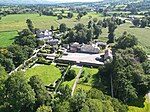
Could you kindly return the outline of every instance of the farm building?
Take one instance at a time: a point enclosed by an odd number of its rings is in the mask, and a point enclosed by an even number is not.
[[[59,45],[61,43],[60,40],[56,39],[51,39],[53,40],[49,40],[45,43],[48,44],[52,46]]]
[[[53,35],[51,31],[47,30],[39,30],[37,31],[36,32],[36,36],[39,40],[43,40],[48,41],[46,40],[50,40],[54,37],[51,35]]]
[[[100,48],[93,45],[89,45],[85,44],[82,46],[81,45],[80,52],[85,53],[98,54],[100,49]]]

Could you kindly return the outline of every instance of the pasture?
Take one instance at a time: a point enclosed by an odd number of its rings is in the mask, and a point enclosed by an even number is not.
[[[8,15],[2,18],[2,20],[0,20],[0,31],[6,31],[17,30],[21,30],[27,28],[26,21],[27,19],[31,19],[33,22],[34,27],[36,28],[45,29],[50,29],[50,28],[52,24],[55,28],[59,25],[58,24],[55,20],[57,19],[57,17],[49,16],[43,16],[45,15],[40,16],[37,14],[15,14],[13,15]]]
[[[14,38],[18,35],[17,31],[12,31],[10,32],[0,32],[0,47],[7,47],[13,43],[14,42]]]
[[[0,20],[0,31],[4,31],[21,30],[27,28],[26,21],[27,19],[31,19],[35,28],[44,29],[50,29],[53,24],[54,28],[56,28],[60,25],[58,24],[64,23],[69,27],[74,27],[75,24],[80,23],[87,24],[89,20],[89,16],[93,16],[91,17],[94,18],[96,17],[100,19],[103,16],[100,14],[98,14],[91,12],[89,13],[85,16],[82,17],[80,21],[76,20],[77,14],[78,13],[74,13],[74,14],[73,18],[69,19],[68,18],[64,18],[60,20],[58,20],[56,16],[43,16],[45,15],[39,16],[39,14],[20,14],[8,15],[4,17]]]
[[[126,31],[131,34],[136,36],[137,37],[140,44],[144,47],[145,47],[145,48],[148,54],[149,53],[150,55],[150,29],[148,28],[140,28],[132,27],[134,26],[130,23],[127,23],[119,26],[118,27],[115,32],[116,36],[116,37],[120,37],[123,33],[125,31]]]
[[[143,46],[149,55],[150,53],[150,28],[139,28],[135,27],[130,23],[127,23],[123,24],[119,26],[117,26],[117,29],[115,31],[115,37],[118,38],[121,36],[122,36],[123,32],[126,31],[131,34],[137,36],[135,37],[139,39],[138,40],[139,44]],[[100,40],[104,40],[103,39],[102,37],[105,37],[105,40],[108,36],[108,28],[104,28],[103,30],[102,28],[102,33],[99,37]]]

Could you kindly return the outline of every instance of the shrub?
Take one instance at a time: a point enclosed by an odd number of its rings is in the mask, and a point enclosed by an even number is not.
[[[70,81],[76,77],[76,73],[75,70],[69,70],[67,74],[65,75],[65,79],[63,80],[67,81]]]

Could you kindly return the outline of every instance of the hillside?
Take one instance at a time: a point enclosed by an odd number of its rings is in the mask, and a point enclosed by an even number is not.
[[[18,3],[18,0],[10,0],[12,1],[8,0],[0,0],[0,4],[43,4],[52,3],[47,0],[20,0]]]

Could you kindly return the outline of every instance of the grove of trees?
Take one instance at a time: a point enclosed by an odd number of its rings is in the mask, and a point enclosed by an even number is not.
[[[139,106],[138,103],[139,99],[142,98],[144,99],[145,94],[147,94],[149,89],[150,89],[150,79],[148,70],[149,64],[148,66],[149,60],[147,63],[147,57],[146,53],[141,47],[141,45],[139,48],[138,42],[136,37],[130,34],[127,34],[127,32],[123,32],[125,33],[117,40],[117,44],[115,45],[113,49],[114,55],[113,61],[110,63],[106,63],[105,67],[103,67],[99,68],[99,72],[97,75],[98,80],[95,80],[95,84],[93,86],[100,89],[105,93],[112,95],[117,98],[123,102],[128,104],[130,105],[134,105]],[[111,81],[112,79],[112,84],[110,83]],[[137,104],[136,103],[137,101],[138,102]],[[113,87],[113,92],[112,90]]]

